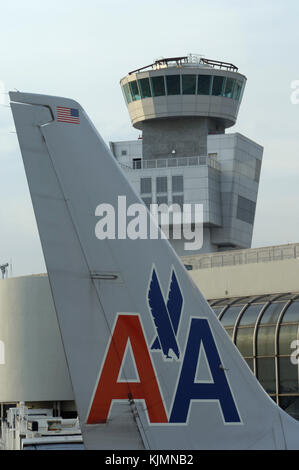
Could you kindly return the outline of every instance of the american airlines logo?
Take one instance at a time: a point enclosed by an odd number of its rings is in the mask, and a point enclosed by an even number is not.
[[[164,296],[156,269],[153,267],[150,277],[147,299],[150,314],[153,320],[153,338],[151,342],[147,342],[142,320],[142,315],[133,313],[118,314],[101,368],[98,380],[87,417],[87,424],[106,423],[109,418],[111,408],[113,401],[128,400],[144,401],[149,424],[188,424],[191,405],[196,406],[196,402],[216,402],[220,409],[220,413],[225,424],[242,424],[241,420],[217,346],[208,320],[199,316],[190,318],[189,327],[184,348],[180,347],[178,340],[180,329],[180,321],[184,306],[184,301],[175,270],[171,272],[168,292]],[[159,354],[162,361],[177,361],[180,365],[177,383],[172,402],[171,409],[166,409],[165,402],[153,361],[152,354]],[[122,378],[122,367],[129,347],[136,372],[136,380],[126,380]],[[206,358],[210,375],[210,380],[197,380],[197,374],[198,364],[203,353]]]

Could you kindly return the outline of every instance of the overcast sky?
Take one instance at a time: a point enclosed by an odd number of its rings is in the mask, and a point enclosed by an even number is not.
[[[118,81],[131,70],[147,65],[159,57],[167,57],[198,53],[207,57],[234,63],[248,79],[237,125],[228,131],[241,133],[265,147],[253,241],[253,246],[273,245],[299,241],[299,105],[291,104],[291,82],[299,79],[298,55],[299,49],[299,0],[251,0],[247,3],[236,0],[187,0],[181,1],[171,0],[131,1],[117,0],[52,0],[48,3],[37,0],[1,0],[0,52],[0,79],[5,85],[6,91],[12,89],[71,97],[81,103],[106,141],[133,139],[140,133],[132,128]],[[45,272],[42,253],[13,122],[9,107],[0,106],[0,263],[13,260],[13,276]]]

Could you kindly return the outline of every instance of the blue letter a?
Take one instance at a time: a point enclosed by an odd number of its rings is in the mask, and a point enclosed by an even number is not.
[[[193,318],[191,322],[190,330],[183,363],[181,373],[173,406],[169,422],[174,423],[186,423],[191,400],[219,400],[225,423],[240,423],[240,418],[229,386],[227,381],[225,372],[221,366],[221,362],[207,319]],[[213,380],[213,383],[196,383],[195,379],[201,343],[203,344]]]

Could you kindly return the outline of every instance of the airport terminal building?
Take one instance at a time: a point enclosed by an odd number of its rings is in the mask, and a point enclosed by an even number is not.
[[[274,401],[292,416],[299,420],[299,381],[296,349],[298,340],[299,310],[299,244],[251,249],[251,243],[262,163],[263,147],[239,133],[225,133],[236,121],[247,78],[233,65],[192,55],[184,57],[162,59],[150,65],[131,72],[120,81],[132,124],[143,133],[137,141],[110,142],[110,150],[147,207],[152,203],[167,204],[202,203],[204,209],[202,250],[192,252],[184,250],[184,240],[170,239],[171,244],[183,261],[190,276],[206,298],[225,329],[245,359],[248,366]],[[0,280],[0,390],[1,420],[5,419],[7,408],[20,402],[35,408],[53,408],[54,415],[69,418],[76,417],[76,407],[47,275],[42,275]]]

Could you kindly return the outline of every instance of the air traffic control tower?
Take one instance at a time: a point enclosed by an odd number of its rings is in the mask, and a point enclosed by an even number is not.
[[[238,72],[236,65],[219,61],[206,59],[197,55],[190,55],[183,57],[163,58],[150,65],[133,71],[121,80],[121,85],[133,127],[143,132],[139,139],[135,141],[109,142],[113,153],[126,172],[129,179],[148,207],[153,203],[181,204],[188,203],[203,204],[204,217],[203,221],[204,233],[203,246],[199,252],[212,252],[230,249],[249,248],[251,244],[263,150],[261,146],[239,133],[225,133],[227,129],[233,126],[236,122],[247,78]],[[170,241],[180,257],[194,253],[184,251],[184,239],[172,239],[170,234]]]

